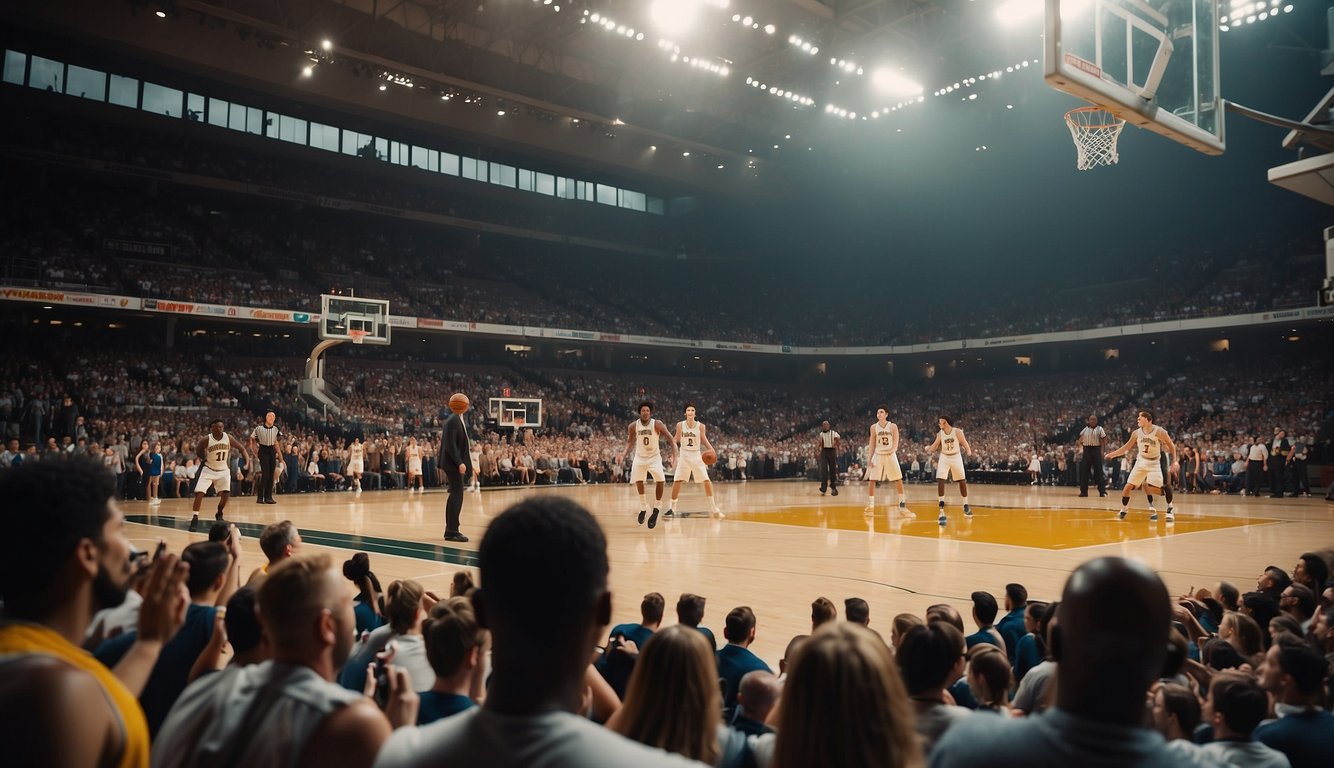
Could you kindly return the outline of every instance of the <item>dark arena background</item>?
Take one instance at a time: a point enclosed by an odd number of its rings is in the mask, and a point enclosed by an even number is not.
[[[366,554],[383,583],[408,578],[443,596],[459,570],[477,576],[477,547],[492,518],[522,498],[563,495],[590,509],[608,536],[614,623],[636,622],[642,594],[680,595],[701,594],[720,643],[727,612],[745,604],[759,617],[752,651],[776,670],[792,636],[810,632],[812,600],[866,599],[872,628],[890,639],[892,617],[948,602],[969,617],[974,593],[1022,583],[1033,600],[1056,600],[1072,569],[1099,555],[1142,560],[1176,596],[1228,580],[1247,592],[1267,565],[1289,570],[1303,552],[1334,547],[1334,336],[1330,102],[1328,3],[1292,0],[1247,23],[1245,10],[1216,34],[1224,96],[1288,121],[1287,126],[1228,115],[1225,152],[1210,156],[1130,123],[1119,136],[1119,162],[1082,172],[1063,114],[1086,103],[1045,83],[1042,5],[961,0],[178,0],[10,2],[0,26],[3,192],[0,268],[0,418],[7,466],[67,452],[102,456],[114,471],[133,542],[176,549],[205,537],[218,503],[210,494],[195,532],[190,524],[198,447],[216,418],[242,444],[272,409],[280,432],[275,504],[264,504],[258,463],[232,451],[227,519],[241,526],[247,572],[263,563],[257,537],[268,523],[293,520],[307,549]],[[642,400],[671,433],[692,404],[717,454],[710,491],[686,482],[672,512],[646,526],[624,451]],[[1096,415],[1110,452],[1126,443],[1146,408],[1177,446],[1166,475],[1173,502],[1134,493],[1123,520],[1119,494],[1135,456],[1097,462],[1082,494],[1080,430]],[[479,482],[462,493],[461,542],[442,539],[447,495],[439,440],[453,392],[472,399],[465,421]],[[881,405],[897,428],[904,493],[885,480],[868,510],[868,432]],[[966,434],[967,513],[956,482],[936,490],[941,415]],[[821,422],[839,433],[834,496],[821,481]],[[156,490],[137,471],[143,441],[163,469]],[[1300,162],[1326,169],[1274,183],[1275,171]],[[363,456],[359,488],[351,473],[353,441]],[[419,451],[420,490],[407,474]]]

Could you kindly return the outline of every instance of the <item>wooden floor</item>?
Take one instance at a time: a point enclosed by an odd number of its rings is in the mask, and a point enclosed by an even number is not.
[[[1098,555],[1121,555],[1141,559],[1160,573],[1173,595],[1226,578],[1246,592],[1266,565],[1275,564],[1290,572],[1300,553],[1334,544],[1334,505],[1320,498],[1284,499],[1178,495],[1176,524],[1149,523],[1143,494],[1139,494],[1126,521],[1115,520],[1118,496],[1078,498],[1075,488],[971,486],[972,520],[964,518],[956,488],[946,489],[948,525],[937,526],[934,485],[908,485],[909,504],[916,520],[889,513],[886,505],[897,501],[881,486],[876,515],[865,517],[865,484],[844,488],[838,497],[821,496],[815,482],[757,481],[714,486],[726,520],[709,520],[701,487],[685,485],[677,509],[690,517],[660,522],[654,531],[637,524],[638,499],[629,485],[490,490],[464,494],[463,531],[473,539],[468,544],[445,546],[441,537],[445,492],[389,491],[278,496],[279,505],[258,506],[251,497],[232,498],[226,513],[245,533],[245,572],[264,562],[255,536],[268,523],[289,518],[298,525],[308,547],[326,547],[342,560],[355,551],[370,551],[372,567],[385,585],[395,578],[410,578],[443,595],[455,570],[475,567],[475,550],[490,519],[527,494],[563,494],[593,511],[608,535],[615,621],[637,621],[641,595],[658,590],[668,599],[667,623],[673,622],[676,597],[686,591],[708,597],[705,622],[721,640],[724,616],[736,605],[751,605],[759,620],[754,650],[775,668],[791,636],[809,631],[809,604],[818,595],[833,599],[841,612],[844,597],[861,596],[871,604],[871,626],[888,638],[891,617],[900,612],[922,613],[930,603],[950,602],[968,618],[970,591],[987,590],[1002,602],[1005,583],[1022,582],[1034,599],[1055,599],[1073,567]],[[166,499],[151,517],[146,502],[122,503],[133,542],[145,549],[164,537],[173,551],[205,535],[186,533],[190,501]],[[217,503],[210,497],[202,506],[206,529]]]

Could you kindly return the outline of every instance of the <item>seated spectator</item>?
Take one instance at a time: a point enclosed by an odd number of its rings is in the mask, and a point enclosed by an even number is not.
[[[460,570],[456,572],[451,579],[450,597],[470,597],[472,593],[476,588],[472,575],[467,571]]]
[[[972,611],[973,619],[979,630],[965,638],[967,647],[971,648],[980,643],[989,643],[1007,651],[1004,640],[994,624],[998,609],[996,600],[991,594],[983,591],[974,591],[971,597],[973,606]]]
[[[1286,587],[1280,596],[1279,605],[1282,613],[1295,619],[1302,625],[1304,631],[1313,619],[1316,608],[1316,597],[1310,588],[1303,584],[1294,583]]]
[[[273,651],[268,639],[264,636],[258,614],[256,590],[248,585],[237,590],[227,602],[225,620],[226,640],[232,649],[233,655],[229,664],[239,666],[258,664],[272,659]]]
[[[728,643],[716,653],[716,678],[723,688],[722,706],[724,719],[730,719],[736,704],[737,692],[741,678],[747,673],[753,670],[771,671],[767,664],[748,649],[754,641],[757,621],[753,610],[747,606],[739,606],[727,615],[724,634]]]
[[[472,597],[480,623],[493,633],[493,671],[484,705],[420,728],[402,728],[391,737],[376,762],[377,768],[401,768],[407,766],[496,766],[525,764],[539,759],[549,768],[607,768],[631,765],[643,768],[694,763],[633,742],[579,716],[591,652],[611,617],[611,595],[607,590],[608,566],[605,537],[593,517],[582,506],[561,497],[532,497],[511,507],[490,523],[479,549],[482,588]],[[534,584],[542,584],[544,600],[531,600]]]
[[[629,684],[624,704],[607,722],[607,728],[636,741],[715,766],[740,766],[748,751],[744,735],[721,724],[716,716],[722,705],[712,654],[704,637],[692,628],[677,624],[654,633],[644,645]]]
[[[1015,663],[1017,648],[1021,638],[1029,631],[1025,626],[1025,621],[1028,592],[1023,585],[1016,583],[1006,584],[1005,608],[1007,612],[996,624],[996,630],[1001,635],[1008,658],[1013,667]]]
[[[773,733],[774,729],[766,724],[769,715],[779,698],[782,688],[780,681],[773,673],[762,670],[753,670],[742,677],[737,696],[737,706],[730,724],[732,728],[751,736],[757,736],[767,733]]]
[[[1078,567],[1067,581],[1060,609],[1060,624],[1053,629],[1051,648],[1059,666],[1055,706],[1042,717],[1009,719],[974,717],[955,725],[943,736],[932,755],[932,766],[1032,766],[1178,766],[1178,758],[1166,750],[1163,736],[1144,727],[1146,692],[1165,665],[1171,614],[1168,593],[1159,578],[1138,562],[1117,558],[1099,558]]]
[[[1294,583],[1303,585],[1312,590],[1313,594],[1319,595],[1324,589],[1329,576],[1328,566],[1319,554],[1308,552],[1302,554],[1294,568],[1292,578]]]
[[[1213,741],[1195,749],[1200,762],[1209,765],[1236,766],[1240,768],[1289,768],[1290,763],[1283,753],[1251,739],[1252,732],[1265,716],[1269,702],[1265,693],[1249,674],[1231,672],[1217,675],[1212,680],[1202,712],[1202,718],[1212,729]]]
[[[996,647],[984,643],[969,651],[967,679],[971,691],[978,704],[976,711],[997,713],[1008,717],[1011,713],[1009,706],[1009,692],[1012,686],[1013,677],[1011,668],[1008,661]]]
[[[1151,719],[1153,727],[1166,739],[1168,751],[1179,756],[1183,764],[1198,762],[1197,747],[1191,740],[1201,719],[1200,702],[1191,689],[1183,685],[1172,683],[1159,683],[1154,691],[1151,708]]]
[[[1045,602],[1027,602],[1024,614],[1024,628],[1026,633],[1017,642],[1013,667],[1014,675],[1017,683],[1021,683],[1027,672],[1042,661],[1046,656],[1046,647],[1044,635],[1038,633],[1048,606]]]
[[[896,659],[914,709],[916,713],[915,726],[928,752],[947,730],[970,714],[970,710],[952,703],[946,696],[946,689],[964,674],[966,651],[963,635],[951,624],[939,620],[928,624],[911,628],[906,633]]]
[[[368,554],[359,552],[343,563],[342,570],[344,577],[358,587],[358,593],[354,599],[354,611],[356,618],[356,634],[358,638],[367,633],[380,627],[385,623],[384,602],[383,593],[379,580],[370,569]]]
[[[282,561],[291,557],[300,550],[301,539],[298,529],[289,519],[265,527],[260,536],[260,546],[268,561],[264,565],[252,571],[247,580],[246,584],[257,589],[269,571]]]
[[[915,626],[925,626],[922,618],[914,614],[904,613],[896,615],[892,622],[891,631],[891,639],[890,644],[896,653],[900,650],[903,639],[907,631]]]
[[[1256,586],[1256,591],[1263,593],[1277,603],[1284,589],[1293,582],[1285,571],[1277,566],[1272,565],[1267,567],[1257,579]]]
[[[357,643],[339,677],[339,682],[349,690],[360,691],[365,689],[368,665],[375,661],[376,655],[393,645],[392,663],[406,672],[413,691],[426,691],[435,682],[436,674],[429,662],[422,633],[422,623],[425,611],[436,604],[434,596],[428,594],[418,582],[409,580],[391,582],[386,593],[385,606],[386,625],[378,628]]]
[[[800,646],[792,663],[792,672],[783,690],[775,736],[761,736],[754,744],[758,764],[775,768],[805,768],[809,766],[849,766],[872,765],[908,768],[923,765],[923,749],[914,731],[914,717],[898,670],[886,645],[862,626],[835,622],[824,625]]]
[[[233,525],[228,545],[206,541],[195,542],[186,547],[181,556],[181,561],[190,567],[187,585],[191,601],[183,625],[164,646],[140,697],[151,735],[157,733],[177,698],[190,681],[192,669],[214,635],[218,604],[225,604],[238,587],[239,581],[240,534]],[[115,668],[137,640],[137,632],[131,632],[104,642],[95,652],[95,657],[109,668]]]
[[[624,699],[629,680],[638,656],[644,645],[661,624],[664,611],[665,601],[661,594],[654,592],[645,595],[641,603],[641,622],[636,624],[621,624],[614,627],[609,634],[607,646],[596,662],[597,669],[620,698]]]
[[[113,503],[115,480],[99,461],[83,459],[24,462],[0,474],[0,592],[5,600],[0,632],[0,711],[0,736],[12,760],[43,766],[147,766],[149,759],[149,731],[138,698],[163,647],[182,624],[188,600],[185,585],[188,569],[174,555],[162,554],[149,566],[134,644],[113,672],[78,647],[95,612],[123,601],[130,577],[139,565],[124,534],[122,515]]]
[[[351,598],[327,553],[295,556],[276,566],[260,586],[257,599],[263,631],[273,644],[274,660],[247,666],[233,666],[197,681],[184,691],[154,742],[154,765],[163,768],[208,764],[369,766],[390,732],[390,724],[376,706],[358,692],[348,691],[331,681],[348,657],[352,642],[354,619]]]
[[[1334,715],[1321,707],[1323,681],[1328,673],[1327,661],[1322,654],[1296,636],[1280,634],[1270,646],[1257,673],[1260,686],[1271,695],[1277,719],[1261,724],[1253,733],[1254,739],[1285,754],[1293,768],[1312,768],[1334,764]]]
[[[678,600],[676,607],[678,622],[696,629],[706,636],[710,643],[711,648],[717,649],[715,637],[711,630],[701,625],[705,612],[706,598],[689,593],[683,593]]]
[[[470,601],[463,597],[452,597],[436,604],[423,624],[422,631],[427,657],[436,679],[430,689],[419,693],[418,726],[457,714],[475,706],[475,700],[482,695],[482,678],[485,631],[478,624]]]

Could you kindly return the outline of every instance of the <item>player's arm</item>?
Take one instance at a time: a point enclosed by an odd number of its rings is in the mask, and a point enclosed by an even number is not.
[[[1177,449],[1175,445],[1167,431],[1160,428],[1161,435],[1160,438],[1165,450],[1169,455],[1169,465],[1177,460]]]
[[[867,465],[872,467],[875,463],[875,445],[876,437],[874,424],[869,429],[868,435],[867,452]]]
[[[1116,458],[1128,452],[1131,447],[1135,445],[1135,438],[1133,432],[1131,436],[1123,446],[1105,455],[1106,459]]]
[[[897,454],[899,447],[900,440],[899,436],[899,432],[897,424],[891,424],[891,454]]]
[[[931,445],[926,448],[927,453],[935,452],[939,449],[940,445],[940,435],[938,431],[935,439]]]
[[[200,467],[208,460],[208,452],[207,454],[208,443],[207,436],[197,445],[196,455],[199,457]]]
[[[707,436],[706,425],[701,422],[698,425],[700,434],[701,446],[704,450],[713,452],[716,454],[715,450]]]
[[[671,446],[672,454],[671,462],[674,467],[677,462],[677,443],[673,436],[660,421],[655,421],[655,430],[657,434],[668,440]]]
[[[625,460],[635,447],[635,441],[636,437],[634,425],[632,422],[627,429],[628,433],[627,444],[621,456],[622,464]]]
[[[973,454],[973,451],[965,436],[964,430],[956,428],[960,445],[970,458]]]
[[[674,433],[672,438],[674,442],[679,444],[682,436],[682,422],[677,422]],[[697,422],[697,426],[700,426],[702,429],[702,425]]]

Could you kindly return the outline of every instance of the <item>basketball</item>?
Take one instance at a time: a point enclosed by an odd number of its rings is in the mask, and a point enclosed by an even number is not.
[[[717,461],[717,455],[715,451],[711,450],[707,450],[701,454],[701,458],[704,464],[708,466],[713,466]]]
[[[461,393],[455,393],[450,398],[448,402],[449,409],[456,414],[462,414],[468,410],[470,403],[469,398],[465,395]]]

